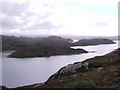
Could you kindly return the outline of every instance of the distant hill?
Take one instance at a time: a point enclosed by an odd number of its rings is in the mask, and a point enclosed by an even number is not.
[[[61,46],[59,45],[63,46],[67,46],[68,47],[69,46],[70,47],[69,43],[73,40],[69,39],[67,39],[60,37],[56,36],[44,37],[45,38],[41,37],[32,38],[28,37],[20,37],[10,36],[6,36],[2,35],[2,49],[3,51],[8,50],[14,50],[28,47],[41,46]]]
[[[66,55],[77,54],[84,53],[88,52],[82,49],[76,49],[76,50],[71,48],[71,46],[85,46],[92,45],[107,44],[111,44],[115,43],[111,40],[107,39],[100,39],[102,38],[96,39],[83,39],[73,43],[73,40],[69,38],[69,39],[57,36],[41,37],[33,38],[27,37],[23,37],[7,36],[2,36],[2,49],[3,51],[8,50],[12,50],[16,52],[14,52],[10,55],[8,56],[10,57],[21,58],[25,57],[23,58],[32,57],[42,57],[56,55]]]
[[[120,36],[81,36],[69,35],[63,35],[65,36],[61,36],[65,38],[70,38],[76,40],[89,39],[93,39],[100,38],[113,40],[120,40]]]
[[[102,38],[90,39],[91,38],[87,39],[81,39],[77,42],[73,43],[72,44],[73,40],[69,38],[64,38],[57,36],[41,37],[31,38],[33,37],[22,37],[24,36],[19,37],[11,36],[7,36],[1,35],[2,37],[2,49],[3,51],[8,50],[14,50],[22,48],[28,47],[32,46],[31,47],[37,46],[35,47],[40,46],[62,46],[60,47],[64,46],[62,47],[78,46],[78,45],[81,46],[93,45],[104,44],[112,44],[115,43],[111,40]]]
[[[71,44],[73,46],[82,46],[93,45],[106,44],[112,44],[116,43],[112,41],[112,40],[100,38],[96,38],[98,39],[83,39]]]
[[[72,41],[71,39],[67,39],[57,36],[50,36],[48,37],[43,38],[38,40],[40,41],[36,40],[39,42],[35,42],[35,41],[30,43],[30,40],[28,44],[28,38],[26,39],[25,37],[24,41],[27,40],[27,45],[23,48],[19,48],[14,52],[10,55],[9,56],[9,57],[20,58],[36,57],[47,57],[55,55],[68,55],[75,54],[86,53],[88,52],[82,49],[73,49],[69,47],[71,47],[70,44]]]
[[[46,37],[42,39],[41,40],[40,42],[36,43],[36,46],[55,46],[66,47],[70,47],[70,42],[71,44],[73,40],[72,39],[68,39],[57,36],[48,36],[50,37]]]
[[[2,36],[2,49],[3,51],[8,50],[16,50],[18,48],[22,48],[27,45],[26,42],[18,37],[12,36]]]

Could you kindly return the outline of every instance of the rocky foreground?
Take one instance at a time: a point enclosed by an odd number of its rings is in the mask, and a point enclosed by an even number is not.
[[[52,90],[54,88],[112,88],[119,89],[120,87],[120,61],[119,57],[120,53],[120,49],[118,49],[114,51],[103,56],[97,56],[93,58],[85,60],[86,61],[81,62],[77,62],[73,64],[70,64],[62,68],[48,79],[45,83],[41,83],[27,86],[23,87],[19,87],[15,89],[20,89],[37,88],[48,88]]]

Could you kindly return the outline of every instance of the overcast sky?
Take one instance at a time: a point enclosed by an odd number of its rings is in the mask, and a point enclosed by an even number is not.
[[[118,1],[120,0],[0,0],[0,7],[1,5],[0,15],[3,18],[0,18],[0,29],[2,30],[1,34],[14,35],[38,35],[36,36],[43,35],[61,35],[65,34],[72,35],[80,35],[84,36],[88,35],[97,36],[113,36],[118,34]]]

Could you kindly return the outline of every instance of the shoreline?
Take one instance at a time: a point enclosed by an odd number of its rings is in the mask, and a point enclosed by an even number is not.
[[[46,82],[43,83],[33,84],[32,85],[20,86],[20,87],[17,87],[12,89],[33,88],[33,87],[37,87],[37,88],[39,87],[39,88],[45,88],[46,86],[44,85],[44,83],[47,84],[47,83],[51,82],[51,78],[55,75],[54,73],[51,77],[49,77],[49,79]],[[116,50],[112,51],[111,53],[108,53],[109,54],[103,55],[103,56],[97,56],[93,58],[86,59],[85,61],[82,62],[91,61],[91,60],[94,61],[94,59],[96,59],[96,58],[104,58],[104,57],[109,57],[110,55],[113,55]],[[58,76],[53,79],[53,82],[54,80],[58,79]],[[81,62],[76,62],[73,65]],[[58,70],[58,72],[62,69]],[[62,68],[65,68],[66,66]],[[64,76],[64,74],[63,75]],[[118,49],[117,49],[118,50]],[[120,51],[120,50],[119,50]],[[106,64],[105,64],[106,65]],[[57,73],[57,72],[56,72]],[[57,74],[56,74],[57,75]],[[62,75],[62,74],[61,74]]]
[[[29,85],[28,83],[27,87]],[[22,86],[24,86],[23,84]],[[86,60],[86,59],[85,58],[85,60]],[[75,62],[76,62],[76,61],[75,60]],[[34,84],[34,83],[33,82],[33,84]],[[30,83],[30,85],[31,85],[31,84]]]

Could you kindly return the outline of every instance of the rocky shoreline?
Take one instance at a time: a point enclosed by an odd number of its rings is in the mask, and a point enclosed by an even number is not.
[[[93,58],[88,59],[82,62],[77,62],[73,64],[70,64],[64,67],[63,67],[57,72],[53,75],[44,83],[40,83],[32,85],[30,85],[22,87],[15,88],[15,89],[19,89],[36,88],[52,88],[50,89],[57,88],[117,88],[115,89],[120,88],[120,62],[119,57],[120,53],[120,49],[118,49],[114,51],[103,56],[97,56]]]

